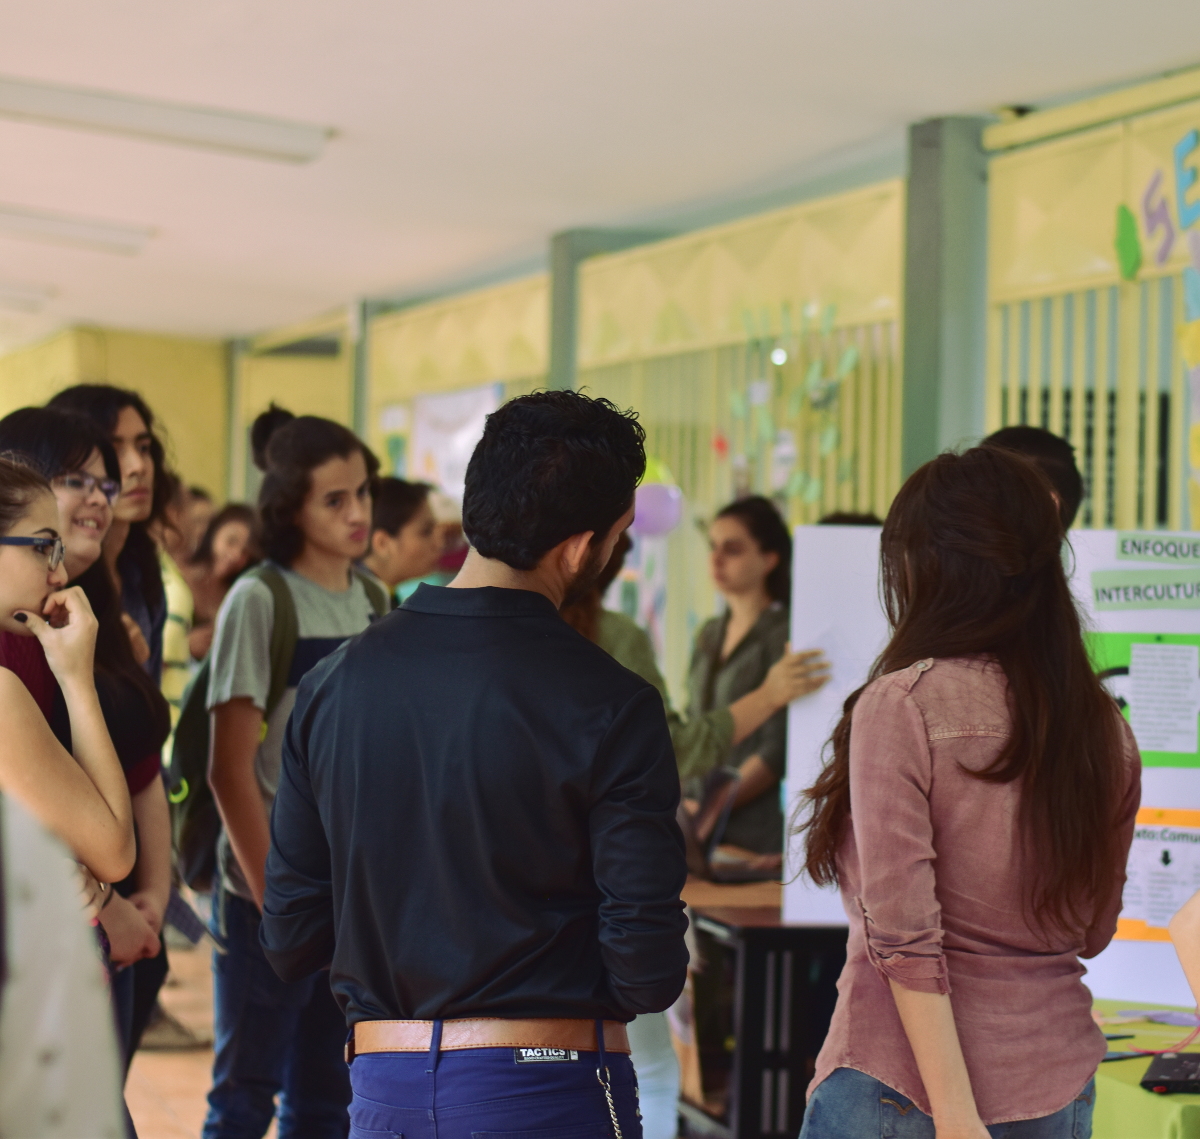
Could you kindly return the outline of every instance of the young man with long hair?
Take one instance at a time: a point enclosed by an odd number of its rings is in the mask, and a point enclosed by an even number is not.
[[[680,788],[662,701],[657,691],[567,625],[558,614],[565,599],[589,589],[633,515],[634,489],[644,470],[643,432],[632,415],[574,392],[554,391],[517,398],[490,416],[467,472],[462,521],[473,548],[450,587],[421,586],[399,609],[317,667],[302,684],[290,725],[274,814],[262,938],[270,961],[288,979],[324,967],[351,1028],[352,1134],[402,1134],[408,1139],[467,1139],[482,1133],[593,1139],[640,1136],[625,1021],[670,1006],[685,983],[684,844],[675,820]]]
[[[218,843],[219,882],[213,918],[225,951],[213,954],[215,1053],[204,1139],[262,1139],[278,1107],[280,1139],[342,1139],[350,1090],[342,1050],[346,1029],[324,974],[304,969],[281,982],[264,959],[259,939],[271,805],[279,784],[282,741],[299,682],[305,673],[348,638],[363,631],[386,604],[352,568],[367,550],[371,512],[371,484],[378,462],[350,430],[332,421],[271,408],[257,419],[251,432],[256,464],[265,472],[258,500],[265,565],[237,579],[218,613],[211,654],[208,705],[211,715],[209,780],[224,829]],[[292,652],[275,676],[272,662],[276,630],[285,624],[292,629]]]

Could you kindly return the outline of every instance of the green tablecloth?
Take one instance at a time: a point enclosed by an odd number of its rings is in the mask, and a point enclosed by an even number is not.
[[[1177,1095],[1161,1096],[1144,1090],[1138,1085],[1151,1061],[1148,1057],[1101,1063],[1096,1077],[1097,1097],[1094,1116],[1093,1139],[1200,1139],[1200,1095]],[[1104,1025],[1106,1033],[1136,1033],[1133,1040],[1110,1041],[1110,1051],[1128,1051],[1137,1048],[1165,1048],[1186,1037],[1191,1029],[1139,1021],[1124,1025]],[[1097,1010],[1106,1017],[1127,1009],[1163,1009],[1173,1007],[1133,1001],[1100,1000],[1095,1002]],[[1187,1052],[1200,1051],[1199,1039],[1188,1048]]]

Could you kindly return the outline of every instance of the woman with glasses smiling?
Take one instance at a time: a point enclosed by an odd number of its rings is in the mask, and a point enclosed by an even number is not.
[[[161,775],[161,750],[169,729],[169,708],[155,684],[137,662],[117,591],[101,553],[114,518],[111,503],[120,467],[105,430],[89,418],[49,408],[25,408],[0,420],[0,451],[18,452],[49,482],[57,503],[60,529],[65,539],[64,567],[69,581],[82,587],[99,622],[95,658],[95,681],[106,721],[132,797],[138,840],[137,861],[132,874],[116,883],[116,895],[100,917],[110,943],[112,963],[118,968],[112,988],[118,1021],[130,1056],[140,1031],[135,969],[155,965],[155,978],[165,974],[165,961],[160,968],[162,922],[170,894],[170,822]],[[20,676],[62,738],[68,738],[55,706],[55,685],[36,644],[0,633],[0,660]],[[151,983],[148,1008],[159,985]]]

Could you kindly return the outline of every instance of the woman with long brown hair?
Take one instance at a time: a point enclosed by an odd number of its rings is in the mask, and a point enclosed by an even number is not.
[[[1091,669],[1061,558],[1063,528],[1049,482],[1030,462],[1007,451],[983,447],[938,457],[911,475],[892,504],[882,534],[882,586],[893,634],[865,685],[849,697],[832,740],[832,758],[808,794],[812,810],[804,826],[807,871],[820,884],[838,883],[850,921],[850,936],[833,1023],[817,1064],[801,1139],[854,1139],[895,1134],[918,1139],[1076,1139],[1090,1135],[1094,1070],[1105,1052],[1079,962],[1106,947],[1115,930],[1140,787],[1140,764],[1133,736]]]

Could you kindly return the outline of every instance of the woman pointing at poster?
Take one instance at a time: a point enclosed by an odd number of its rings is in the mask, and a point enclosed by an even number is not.
[[[807,870],[818,883],[838,883],[850,922],[849,945],[832,1026],[818,1060],[801,1139],[855,1139],[903,1133],[908,1139],[1076,1139],[1090,1135],[1094,1072],[1105,1051],[1079,961],[1104,949],[1115,930],[1140,787],[1140,762],[1131,732],[1091,669],[1060,556],[1062,522],[1044,475],[1020,456],[990,447],[937,457],[910,477],[892,505],[882,534],[882,578],[892,636],[865,685],[849,698],[833,739],[833,757],[808,795],[813,811],[804,825]]]

